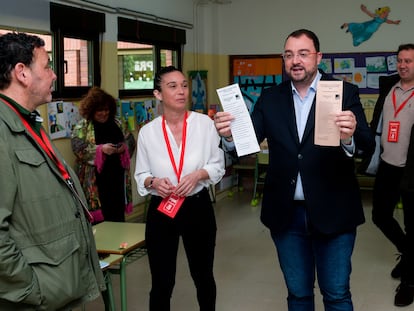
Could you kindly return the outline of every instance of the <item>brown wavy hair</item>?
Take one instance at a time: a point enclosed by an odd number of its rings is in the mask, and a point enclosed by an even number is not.
[[[116,112],[117,107],[116,100],[113,96],[106,92],[102,89],[94,85],[82,99],[80,103],[79,111],[82,117],[88,120],[93,120],[95,112],[104,110],[109,109],[109,119],[115,118]]]

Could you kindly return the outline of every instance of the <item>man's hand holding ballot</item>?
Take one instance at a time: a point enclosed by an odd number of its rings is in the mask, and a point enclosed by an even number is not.
[[[260,149],[253,126],[251,119],[238,84],[234,84],[218,89],[217,91],[223,110],[231,114],[222,117],[222,121],[227,120],[228,123],[223,126],[228,126],[229,130],[223,130],[223,132],[227,132],[228,135],[221,135],[228,141],[234,141],[235,148],[239,157],[242,156],[255,153],[260,151]],[[219,116],[217,116],[217,121],[221,121]]]
[[[220,136],[224,137],[229,142],[233,140],[232,136],[231,127],[231,123],[234,119],[234,115],[233,117],[230,112],[226,112],[224,111],[222,112],[217,112],[214,117],[214,122],[218,132]]]

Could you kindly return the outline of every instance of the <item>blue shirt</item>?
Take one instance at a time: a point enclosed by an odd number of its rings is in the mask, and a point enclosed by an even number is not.
[[[303,99],[300,97],[299,93],[293,83],[291,82],[293,97],[296,120],[299,141],[303,140],[302,139],[303,135],[314,98],[315,98],[317,84],[320,79],[322,75],[318,72],[316,76]],[[304,196],[302,182],[300,172],[298,174],[297,180],[294,197],[294,200],[304,200]]]

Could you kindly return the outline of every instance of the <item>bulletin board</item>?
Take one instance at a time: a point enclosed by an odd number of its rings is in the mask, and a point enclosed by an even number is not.
[[[359,87],[360,94],[379,94],[378,85],[379,76],[389,75],[395,73],[396,73],[397,57],[397,52],[374,52],[372,53],[323,53],[323,57],[319,67],[321,69],[327,74],[334,78],[340,79],[354,84]]]
[[[274,55],[229,55],[230,65],[230,78],[229,80],[231,84],[238,83],[248,109],[252,112],[255,104],[263,89],[278,84],[282,82],[282,57],[279,53]]]
[[[325,73],[333,78],[340,79],[357,85],[359,89],[361,102],[367,115],[368,120],[372,119],[372,114],[379,91],[378,86],[379,76],[388,75],[396,73],[397,57],[397,52],[361,52],[359,53],[323,53],[323,57],[319,66]],[[230,83],[238,83],[247,106],[250,112],[252,112],[255,104],[263,89],[278,84],[287,79],[286,75],[283,68],[283,60],[281,54],[271,54],[267,55],[229,55],[230,65]]]

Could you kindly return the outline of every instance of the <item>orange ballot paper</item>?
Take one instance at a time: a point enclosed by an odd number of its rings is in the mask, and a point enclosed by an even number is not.
[[[342,110],[343,88],[343,81],[319,81],[317,86],[315,114],[315,133],[314,142],[316,145],[327,146],[340,146],[340,131],[334,120],[337,113],[338,113]]]

